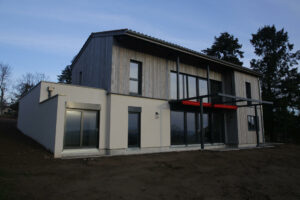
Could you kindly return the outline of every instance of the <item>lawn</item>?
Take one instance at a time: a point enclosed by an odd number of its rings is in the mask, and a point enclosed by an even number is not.
[[[201,151],[166,153],[146,155],[106,157],[68,160],[56,159],[42,147],[27,137],[21,134],[16,128],[16,120],[0,119],[0,199],[56,199],[168,199],[269,199],[300,199],[300,146],[292,145],[282,145],[271,148],[220,152],[214,151]]]

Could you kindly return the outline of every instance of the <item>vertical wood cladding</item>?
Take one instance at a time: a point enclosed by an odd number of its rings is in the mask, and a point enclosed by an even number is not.
[[[110,81],[112,53],[112,37],[98,37],[96,38],[92,38],[87,44],[85,48],[79,56],[76,62],[74,63],[72,73],[72,84],[79,84],[80,82],[79,80],[80,72],[82,72],[82,80],[81,85],[86,86],[94,87],[109,90],[111,81]]]
[[[129,94],[129,76],[130,60],[138,61],[142,63],[142,96],[156,98],[165,99],[169,99],[170,77],[170,71],[176,71],[176,64],[175,60],[171,60],[164,58],[136,51],[119,45],[117,44],[113,44],[112,61],[111,86],[111,91],[115,93],[125,94]],[[180,63],[180,72],[198,76],[206,78],[206,69],[195,66]],[[211,79],[222,81],[221,74],[213,71],[211,71],[210,76]]]

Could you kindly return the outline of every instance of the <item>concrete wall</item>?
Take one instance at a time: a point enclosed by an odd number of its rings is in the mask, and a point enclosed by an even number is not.
[[[120,95],[114,95],[112,94],[110,98],[111,103],[110,110],[110,124],[109,149],[123,149],[127,148],[128,144],[128,106],[142,107],[141,118],[141,148],[158,147],[166,147],[170,146],[170,111],[168,101],[135,97]],[[155,118],[155,112],[159,112],[159,118]]]
[[[39,84],[30,92],[20,100],[19,105],[19,111],[17,128],[21,131],[26,135],[37,141],[41,144],[47,149],[54,153],[55,151],[55,137],[57,117],[57,112],[58,98],[57,96],[41,103],[40,104],[39,98],[41,90],[41,84]]]
[[[248,125],[247,116],[250,115],[255,115],[254,107],[240,107],[242,108],[238,108],[237,112],[238,126],[238,133],[239,143],[240,145],[247,144],[256,144],[257,142],[256,135],[256,131],[249,131],[248,129]],[[251,85],[251,91],[252,99],[255,99],[260,100],[259,86],[259,82],[258,77],[253,76],[238,72],[234,72],[235,82],[236,86],[235,88],[236,92],[236,96],[242,97],[246,97],[246,93],[245,82],[249,82]],[[261,106],[257,106],[259,121],[259,128],[260,141],[261,143],[263,138],[262,135],[262,130],[263,132],[262,125],[263,127],[262,118],[262,111]],[[236,103],[239,105],[246,104],[246,102],[242,102],[244,103]]]

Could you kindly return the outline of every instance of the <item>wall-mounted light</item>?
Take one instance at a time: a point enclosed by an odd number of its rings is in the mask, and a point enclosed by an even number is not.
[[[155,112],[155,119],[158,119],[159,117],[159,113],[157,112]]]
[[[48,98],[50,98],[52,95],[52,93],[54,89],[54,87],[50,86],[47,87],[48,94]]]

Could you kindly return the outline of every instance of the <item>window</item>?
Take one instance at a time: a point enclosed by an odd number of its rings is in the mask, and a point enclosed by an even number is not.
[[[131,94],[141,94],[141,63],[139,62],[134,61],[130,61],[130,75],[129,86],[129,90]]]
[[[251,84],[248,82],[245,83],[246,91],[246,98],[252,99],[250,98],[252,98],[251,95]],[[249,101],[247,103],[248,105],[252,105],[250,104],[253,102]]]
[[[181,145],[185,144],[184,124],[184,112],[176,111],[171,111],[171,144],[174,145]]]
[[[256,121],[255,118],[256,120],[255,116],[248,115],[248,130],[251,131],[256,130]],[[259,122],[257,125],[259,129]],[[257,118],[257,123],[258,121],[258,116]]]
[[[99,140],[98,142],[99,128],[98,129],[99,122],[98,124],[99,118],[99,112],[97,111],[75,110],[71,109],[73,110],[67,110],[66,113],[65,135],[64,140],[64,148],[78,148],[93,147],[97,148]]]
[[[198,90],[199,96],[207,95],[208,94],[207,81],[207,80],[199,78],[198,81]],[[208,102],[208,98],[203,98],[203,102]]]
[[[222,83],[221,81],[211,80],[210,81],[211,94],[222,93]],[[213,97],[212,100],[213,102],[217,103],[221,103],[222,101],[222,97],[218,96],[217,97]]]
[[[196,97],[197,95],[197,91],[196,86],[197,82],[196,81],[196,77],[191,76],[187,76],[188,80],[188,88],[187,86],[188,90],[188,95],[189,99],[191,97]]]
[[[180,93],[179,98],[181,99],[190,97],[194,97],[202,95],[207,95],[207,81],[198,77],[179,73],[179,87]],[[170,75],[170,98],[173,99],[177,99],[177,73],[175,72],[171,72]],[[204,98],[203,101],[207,103],[207,98]],[[198,92],[197,90],[198,87]]]
[[[196,114],[192,112],[187,112],[186,115],[186,121],[187,137],[187,143],[190,144],[195,144],[199,143],[198,140],[199,138],[196,131]]]
[[[137,107],[129,107],[128,120],[128,147],[140,147],[140,118],[141,108]]]
[[[81,86],[82,82],[82,72],[80,70],[79,75],[79,83]]]

